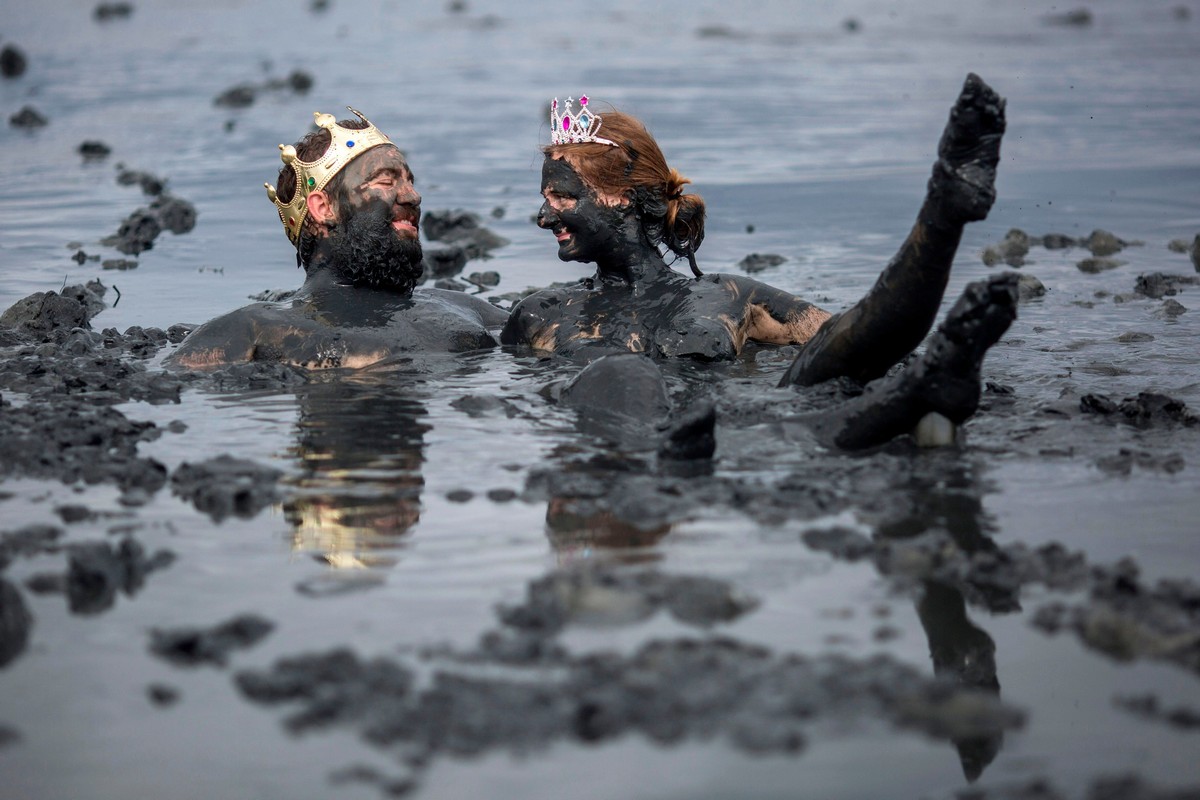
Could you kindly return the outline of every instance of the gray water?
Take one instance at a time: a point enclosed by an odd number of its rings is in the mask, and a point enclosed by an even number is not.
[[[546,100],[584,92],[641,116],[709,205],[702,267],[727,272],[748,252],[779,253],[789,261],[757,277],[837,311],[861,295],[911,226],[947,112],[967,71],[977,72],[1008,100],[1009,124],[992,215],[967,229],[946,297],[989,272],[979,253],[1011,229],[1082,236],[1099,227],[1140,243],[1117,255],[1126,265],[1094,276],[1074,266],[1087,252],[1033,250],[1025,270],[1046,284],[985,363],[985,376],[1047,405],[1064,393],[1162,391],[1200,409],[1197,290],[1176,297],[1191,312],[1164,320],[1146,297],[1117,302],[1144,272],[1195,274],[1188,259],[1165,245],[1200,234],[1200,95],[1196,90],[1200,5],[1190,2],[1090,2],[1095,22],[1086,28],[1048,24],[1063,5],[956,0],[753,3],[710,2],[521,4],[475,0],[459,15],[436,3],[337,1],[321,13],[300,2],[138,2],[132,18],[96,24],[89,4],[50,0],[6,8],[0,42],[18,43],[31,62],[23,78],[0,82],[3,116],[31,103],[51,120],[43,130],[0,129],[8,164],[0,191],[0,309],[28,294],[100,277],[121,299],[92,322],[97,329],[207,321],[263,290],[295,288],[300,278],[262,186],[277,170],[276,146],[303,133],[313,112],[358,107],[407,151],[428,209],[465,208],[512,242],[466,270],[497,269],[502,293],[579,277],[584,268],[554,259],[550,236],[534,227]],[[835,562],[802,546],[798,533],[822,519],[763,526],[738,514],[704,509],[636,553],[563,541],[549,533],[546,503],[489,500],[488,490],[522,490],[528,473],[579,442],[571,417],[536,395],[536,365],[497,352],[455,362],[364,412],[293,392],[235,396],[189,392],[178,405],[125,404],[128,417],[188,426],[139,449],[172,467],[226,453],[282,468],[298,502],[217,524],[165,490],[135,514],[141,541],[176,552],[178,561],[103,616],[71,616],[59,596],[27,598],[36,623],[28,650],[0,674],[0,721],[19,730],[21,742],[0,749],[0,794],[6,797],[376,797],[374,788],[328,785],[329,772],[356,762],[390,769],[391,759],[344,730],[290,738],[274,711],[245,703],[223,669],[176,669],[146,653],[147,630],[258,612],[278,625],[266,642],[236,657],[237,668],[266,666],[281,656],[343,644],[368,654],[410,655],[429,645],[470,646],[495,623],[494,606],[520,600],[528,582],[561,565],[591,559],[644,558],[667,572],[717,577],[758,598],[760,607],[719,632],[784,653],[889,654],[930,672],[930,653],[911,601],[868,565]],[[946,743],[868,723],[823,729],[798,756],[750,756],[718,740],[664,747],[634,735],[594,748],[562,741],[536,753],[434,761],[416,791],[419,797],[942,797],[966,786],[956,754]],[[1165,786],[1200,784],[1196,736],[1135,718],[1111,705],[1112,697],[1154,691],[1165,705],[1200,706],[1196,677],[1168,664],[1111,662],[1068,636],[1047,637],[1030,627],[1027,613],[992,615],[973,607],[969,616],[994,639],[1003,698],[1030,714],[983,775],[985,786],[1045,775],[1074,797],[1096,776],[1133,770]],[[1039,455],[1034,439],[1054,436],[1041,419],[1022,421],[1021,446],[969,450],[963,457],[982,464],[980,519],[998,542],[1062,542],[1100,564],[1133,555],[1149,578],[1194,576],[1200,515],[1197,433],[1180,432],[1181,471],[1109,474],[1088,460]],[[188,235],[165,234],[124,273],[70,260],[76,250],[119,257],[98,243],[145,199],[114,180],[116,163],[169,178],[168,191],[195,204],[199,223]],[[56,521],[55,506],[81,502],[115,516],[71,527],[71,539],[97,538],[128,514],[114,489],[6,480],[3,527]],[[577,651],[629,650],[649,638],[696,633],[659,615],[636,625],[570,631],[564,642]],[[303,68],[317,79],[310,93],[268,92],[245,110],[214,107],[219,92]],[[502,396],[525,415],[472,417],[452,405],[457,398]],[[314,599],[296,588],[342,582],[350,572],[372,588]],[[147,683],[176,685],[183,699],[167,710],[146,701]],[[110,144],[109,160],[84,164],[75,149],[86,138]],[[355,436],[380,430],[331,459],[320,437]],[[786,465],[718,462],[718,469],[771,472]],[[883,643],[873,637],[882,613],[900,635]],[[981,416],[977,440],[994,443],[1004,435]],[[24,573],[61,565],[48,556],[20,566]],[[1022,605],[1031,610],[1050,593],[1026,589]],[[1149,342],[1117,343],[1128,331],[1151,333]]]

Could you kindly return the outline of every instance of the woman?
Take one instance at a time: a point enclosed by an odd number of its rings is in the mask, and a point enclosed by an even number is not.
[[[557,236],[559,259],[597,264],[596,274],[579,285],[540,291],[524,299],[513,309],[500,341],[571,356],[623,351],[643,352],[656,357],[734,358],[748,342],[805,345],[782,382],[812,384],[845,374],[863,382],[879,377],[920,343],[932,326],[965,223],[985,218],[994,198],[994,178],[1004,126],[1004,101],[974,74],[967,78],[939,145],[939,155],[917,223],[871,290],[853,307],[834,316],[788,293],[743,276],[699,273],[694,256],[704,237],[705,206],[699,195],[683,193],[689,181],[669,166],[652,136],[635,117],[615,111],[596,116],[581,96],[579,109],[554,102],[551,112],[552,143],[544,149],[541,208],[536,222]],[[695,277],[682,275],[668,267],[660,247],[688,260]]]

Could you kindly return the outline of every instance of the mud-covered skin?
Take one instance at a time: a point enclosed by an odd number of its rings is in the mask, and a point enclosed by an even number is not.
[[[897,374],[871,383],[863,394],[827,411],[818,412],[805,420],[822,440],[845,449],[860,449],[877,445],[912,431],[925,414],[938,413],[958,425],[975,413],[982,390],[980,371],[985,353],[1003,334],[1016,317],[1019,275],[1007,273],[968,285],[933,336],[923,354]]]
[[[834,316],[808,342],[781,380],[781,385],[811,385],[846,375],[863,383],[880,377],[921,342],[935,320],[965,224],[985,218],[995,200],[994,184],[1002,137],[1006,126],[1004,101],[974,73],[968,75],[943,133],[924,202],[911,232],[869,292],[851,308]]]
[[[544,290],[526,298],[514,309],[501,335],[502,344],[530,346],[534,349],[571,357],[583,355],[589,358],[613,352],[637,352],[664,358],[685,357],[703,360],[725,360],[735,358],[750,341],[784,344],[802,342],[814,334],[828,314],[812,304],[755,280],[735,275],[709,274],[697,279],[683,275],[663,266],[632,284],[600,275],[574,287]]]
[[[735,358],[749,340],[781,344],[806,342],[829,315],[807,302],[765,284],[740,276],[713,274],[694,279],[671,270],[645,236],[635,203],[621,198],[601,198],[583,182],[567,160],[547,157],[543,166],[542,189],[546,199],[537,218],[539,226],[553,232],[559,241],[559,257],[565,261],[596,262],[597,274],[576,286],[544,290],[529,296],[514,308],[500,338],[505,345],[528,345],[535,350],[591,358],[608,353],[630,351],[664,358],[687,357],[710,361]]]
[[[407,297],[384,291],[340,285],[323,272],[310,279],[290,303],[257,303],[219,317],[195,330],[165,363],[190,368],[206,368],[230,363],[263,361],[285,363],[310,369],[361,368],[407,352],[460,352],[495,347],[497,341],[489,331],[503,323],[506,315],[484,300],[456,292],[424,288]]]

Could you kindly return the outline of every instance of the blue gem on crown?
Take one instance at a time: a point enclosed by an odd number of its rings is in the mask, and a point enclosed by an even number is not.
[[[586,95],[580,95],[578,112],[573,110],[574,99],[569,96],[561,108],[557,97],[551,102],[551,145],[557,145],[587,143],[594,143],[618,146],[616,142],[597,136],[602,124],[601,117],[587,108],[589,99]]]

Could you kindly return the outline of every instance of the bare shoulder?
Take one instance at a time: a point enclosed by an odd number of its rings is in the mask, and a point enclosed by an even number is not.
[[[414,293],[414,297],[424,297],[442,304],[476,314],[485,327],[494,328],[503,325],[508,318],[508,312],[479,297],[462,292],[433,288],[421,289]]]
[[[202,368],[250,360],[262,331],[285,326],[293,328],[303,325],[305,317],[299,313],[272,303],[256,303],[221,315],[193,330],[167,359],[166,364],[192,368]]]

